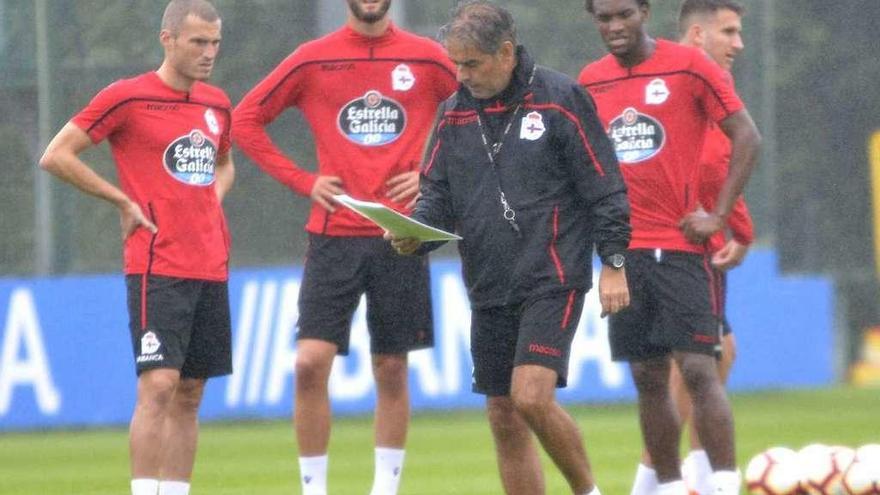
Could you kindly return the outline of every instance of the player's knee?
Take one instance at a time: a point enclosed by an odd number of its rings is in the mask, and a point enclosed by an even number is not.
[[[198,410],[203,396],[205,380],[188,379],[182,381],[178,387],[174,397],[175,408],[180,411],[195,414]]]
[[[669,372],[667,367],[665,370],[649,366],[642,366],[638,364],[632,364],[631,369],[632,375],[635,386],[640,397],[649,396],[656,397],[665,395],[669,393],[668,385],[669,381]]]
[[[712,388],[720,384],[716,364],[714,358],[710,356],[695,355],[691,355],[678,362],[686,385],[690,395],[696,401],[701,399],[711,392]]]
[[[406,386],[407,375],[408,371],[407,360],[405,355],[373,355],[373,370],[374,378],[378,386],[393,389],[404,387]]]
[[[162,370],[154,370],[143,372],[139,378],[138,391],[138,407],[143,409],[152,410],[166,410],[174,397],[177,388],[179,384],[179,377],[174,370]]]
[[[517,412],[527,419],[542,417],[553,403],[552,393],[549,398],[545,391],[534,388],[521,388],[513,391],[511,396],[513,404]]]
[[[521,420],[511,399],[505,398],[495,398],[494,400],[490,399],[487,404],[487,417],[494,435],[497,437],[506,438],[513,436],[518,431]]]
[[[295,377],[298,386],[324,386],[329,378],[330,370],[332,366],[332,359],[328,360],[319,355],[302,354],[298,354],[296,359],[295,368]]]

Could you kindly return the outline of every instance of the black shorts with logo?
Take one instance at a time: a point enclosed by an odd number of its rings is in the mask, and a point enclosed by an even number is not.
[[[231,324],[227,283],[151,275],[127,275],[126,280],[130,330],[137,374],[155,368],[171,368],[180,370],[182,378],[206,378],[230,374],[232,370],[231,345]]]
[[[672,350],[713,355],[720,339],[717,300],[714,294],[713,271],[705,255],[675,251],[637,249],[628,251],[626,272],[631,300],[631,306],[609,318],[609,337],[613,360],[637,361],[668,355]]]
[[[516,305],[473,309],[471,324],[471,352],[474,365],[473,392],[490,396],[505,396],[510,394],[513,369],[517,366],[531,364],[542,366],[553,370],[558,374],[557,387],[566,387],[571,344],[578,325],[584,302],[584,291],[571,290],[546,296]]]
[[[372,354],[398,354],[433,346],[433,321],[428,260],[426,256],[400,256],[392,249],[389,242],[379,237],[341,237],[310,234],[302,284],[298,301],[299,311],[297,339],[317,339],[337,344],[339,355],[347,355],[353,315],[360,301],[362,295],[366,294],[366,314]]]

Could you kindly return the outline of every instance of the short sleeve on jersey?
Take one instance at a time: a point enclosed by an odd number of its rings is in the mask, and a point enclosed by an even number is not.
[[[444,100],[453,94],[458,88],[458,84],[456,75],[457,69],[443,49],[440,48],[435,59],[442,63],[442,67],[437,67],[436,71],[440,73],[434,79],[436,86],[436,94],[439,100]]]
[[[123,94],[120,90],[121,82],[117,81],[101,91],[92,99],[90,103],[71,119],[72,122],[86,132],[94,143],[98,143],[111,134],[125,122],[125,107]]]
[[[692,68],[702,82],[702,90],[697,93],[701,96],[702,104],[707,115],[713,122],[720,122],[729,116],[743,109],[744,105],[737,94],[731,77],[719,66],[701,53],[697,53],[693,58]]]
[[[231,112],[228,106],[224,108],[225,118],[225,125],[220,137],[219,143],[218,154],[223,155],[229,153],[232,147],[232,139],[231,132],[232,134]]]

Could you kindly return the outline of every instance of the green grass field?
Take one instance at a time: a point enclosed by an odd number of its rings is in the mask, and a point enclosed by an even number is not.
[[[835,388],[823,390],[734,395],[732,399],[737,425],[738,457],[743,468],[751,455],[771,445],[786,445],[796,449],[814,441],[854,446],[880,441],[880,389]],[[122,428],[84,431],[0,434],[0,495],[48,495],[63,494],[116,495],[128,493],[127,432]],[[290,495],[299,493],[293,429],[287,421],[209,424],[203,425],[193,484],[192,495]],[[496,471],[493,449],[487,423],[480,411],[420,413],[414,416],[410,431],[401,495],[502,494]],[[605,495],[628,495],[629,487],[641,446],[632,404],[568,407],[580,424],[600,487]],[[372,435],[370,418],[342,418],[335,422],[331,441],[329,490],[336,495],[368,494],[372,476]],[[545,463],[549,494],[569,494],[563,479],[549,463]]]

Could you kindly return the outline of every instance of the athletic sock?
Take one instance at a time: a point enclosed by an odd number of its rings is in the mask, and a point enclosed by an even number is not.
[[[741,483],[741,477],[739,471],[715,471],[712,475],[712,481],[714,486],[712,494],[715,495],[736,495],[740,493]]]
[[[374,482],[370,495],[397,495],[402,473],[405,451],[400,449],[376,447],[375,450],[375,461]]]
[[[658,485],[658,481],[656,471],[652,468],[639,463],[637,469],[631,492],[631,495],[655,495]]]
[[[303,457],[299,457],[300,473],[300,478],[302,490],[302,495],[327,495],[327,477],[328,455],[323,456]]]
[[[159,495],[189,495],[190,487],[190,483],[181,481],[163,481],[165,480],[159,482]]]
[[[131,480],[131,495],[157,495],[159,487],[159,481],[156,479],[137,478]]]
[[[594,488],[590,491],[586,492],[585,491],[583,495],[601,495],[601,494],[598,487],[594,485]]]
[[[657,484],[657,489],[655,493],[658,495],[687,495],[687,488],[682,480],[678,480],[670,482]]]
[[[682,464],[682,476],[689,490],[693,493],[700,495],[708,495],[712,493],[713,484],[712,479],[712,468],[708,456],[704,450],[692,450],[685,458]]]

